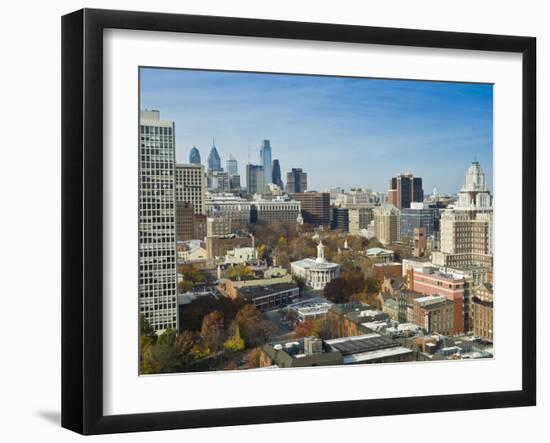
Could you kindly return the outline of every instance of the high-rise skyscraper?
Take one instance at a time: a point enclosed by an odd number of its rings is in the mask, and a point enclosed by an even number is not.
[[[175,169],[175,195],[176,201],[181,202],[190,203],[193,207],[195,213],[205,213],[205,201],[206,181],[205,177],[204,166],[199,164],[176,164]]]
[[[409,173],[405,174],[401,174],[396,177],[392,177],[389,182],[388,199],[388,203],[391,204],[400,209],[406,208],[410,208],[411,202],[422,202],[424,197],[422,186],[422,178],[416,177]]]
[[[373,211],[374,219],[374,235],[384,245],[390,244],[400,240],[400,212],[394,205],[383,205],[375,207]]]
[[[263,144],[260,150],[260,160],[263,167],[264,175],[264,184],[268,184],[272,182],[272,153],[270,143],[270,141],[266,139],[267,140],[263,140]]]
[[[284,189],[284,186],[282,181],[280,165],[278,158],[273,160],[272,171],[272,182],[282,189]]]
[[[304,223],[310,224],[314,226],[330,226],[330,193],[306,192],[301,193],[295,193],[292,197],[301,203],[301,211]]]
[[[247,164],[246,167],[246,185],[247,193],[251,195],[263,192],[264,188],[264,175],[263,166],[259,165]]]
[[[443,210],[440,222],[440,250],[433,253],[433,261],[436,265],[461,267],[476,266],[482,267],[492,269],[493,241],[493,218],[492,197],[487,186],[485,175],[479,163],[474,160],[467,171],[464,185],[458,195],[458,201],[453,207]]]
[[[201,164],[201,158],[200,153],[197,147],[194,146],[190,151],[189,159],[189,163],[192,164]]]
[[[222,171],[221,164],[221,160],[216,147],[214,143],[209,154],[208,159],[208,172],[211,172]]]
[[[229,157],[229,158],[226,162],[226,171],[230,177],[234,175],[238,175],[238,164],[236,159],[231,153]]]
[[[140,111],[140,149],[139,218],[139,311],[157,332],[169,328],[178,329],[176,248],[175,195],[175,129],[174,122],[160,120],[160,111]]]
[[[287,173],[287,180],[286,189],[287,193],[299,193],[307,191],[307,173],[303,172],[302,168],[292,168],[291,172]]]

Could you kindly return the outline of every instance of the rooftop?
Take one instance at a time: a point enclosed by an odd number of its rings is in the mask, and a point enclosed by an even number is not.
[[[299,288],[296,284],[292,283],[278,283],[272,285],[250,286],[244,286],[239,288],[238,292],[240,296],[246,299],[254,299],[259,297],[272,295],[277,293]]]
[[[385,249],[377,247],[373,247],[375,248],[369,248],[366,250],[367,256],[374,256],[390,254],[394,254],[394,252],[393,250]]]
[[[313,258],[307,258],[292,262],[291,265],[301,267],[307,269],[331,269],[340,266],[336,263],[326,262],[320,262]]]
[[[367,352],[399,346],[397,342],[387,336],[383,336],[377,333],[370,333],[357,336],[346,337],[326,340],[326,344],[340,352],[343,356],[365,352]]]

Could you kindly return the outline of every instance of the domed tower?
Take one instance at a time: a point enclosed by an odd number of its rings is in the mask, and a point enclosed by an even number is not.
[[[473,209],[480,210],[492,208],[492,197],[487,186],[485,174],[478,161],[474,160],[467,171],[464,185],[459,193],[457,207],[463,209]]]
[[[197,147],[195,145],[190,151],[189,159],[189,163],[194,164],[201,164],[201,158],[200,153]]]

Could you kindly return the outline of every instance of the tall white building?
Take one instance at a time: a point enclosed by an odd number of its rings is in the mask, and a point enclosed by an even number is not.
[[[458,195],[457,203],[442,212],[440,223],[440,251],[432,253],[432,258],[434,263],[441,266],[461,267],[480,266],[488,268],[492,268],[493,240],[493,216],[492,197],[487,186],[485,174],[478,162],[474,160],[467,171],[464,185]]]
[[[198,214],[205,214],[206,184],[206,180],[204,166],[200,164],[176,164],[175,171],[176,201],[178,201],[192,204],[194,212]]]
[[[177,269],[176,262],[177,254],[175,209],[175,130],[173,121],[160,120],[160,111],[141,111],[140,118],[139,232],[139,310],[157,332],[169,328],[178,329],[177,293]]]

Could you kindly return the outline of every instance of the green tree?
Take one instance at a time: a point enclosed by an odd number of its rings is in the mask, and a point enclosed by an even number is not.
[[[176,331],[171,328],[167,328],[158,338],[157,343],[160,347],[162,345],[170,346],[174,346],[176,338]]]
[[[190,354],[191,355],[193,359],[201,359],[207,357],[211,354],[211,350],[210,349],[203,341],[196,343],[192,348]]]
[[[150,342],[148,337],[141,337],[141,344],[142,351],[141,358],[141,374],[151,374],[173,372],[180,367],[180,362],[175,347],[167,344],[154,344]]]
[[[226,341],[224,345],[227,350],[232,351],[243,351],[245,347],[245,344],[243,339],[241,338],[240,331],[238,324],[235,327],[235,331]]]
[[[143,314],[140,314],[139,318],[140,328],[140,336],[145,336],[150,337],[154,342],[156,338],[156,336],[155,331]]]
[[[252,276],[253,272],[249,267],[244,264],[239,264],[230,268],[226,273],[227,278],[232,279],[240,280],[244,277]]]
[[[140,373],[143,374],[150,374],[159,372],[155,362],[152,361],[150,357],[151,355],[151,349],[154,345],[152,338],[146,335],[140,335]]]

